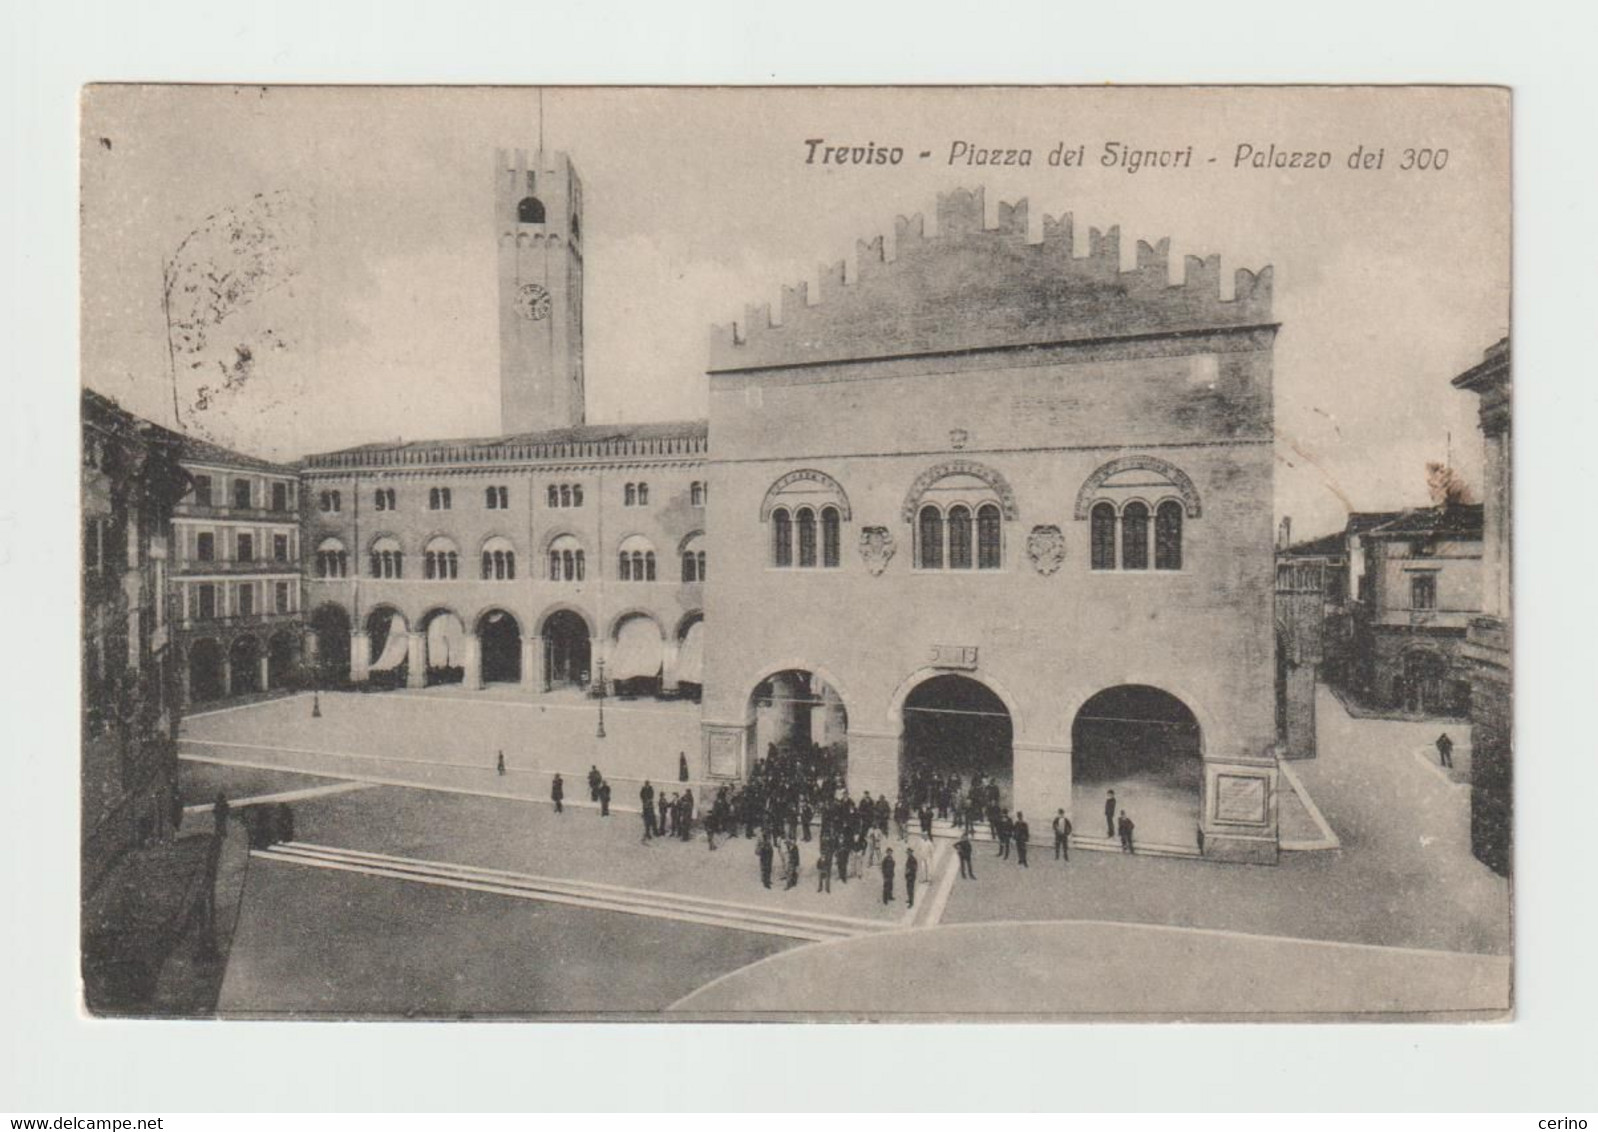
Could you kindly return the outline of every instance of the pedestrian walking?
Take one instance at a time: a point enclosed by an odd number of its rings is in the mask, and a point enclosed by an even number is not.
[[[913,909],[915,901],[915,894],[919,869],[919,863],[912,846],[906,850],[906,858],[904,868],[905,889],[907,897],[908,907]]]
[[[896,870],[896,862],[894,861],[892,848],[890,846],[885,852],[881,862],[880,869],[883,881],[882,902],[886,904],[894,901],[894,881]]]
[[[597,802],[599,798],[599,788],[603,781],[603,777],[597,768],[597,764],[592,764],[587,776],[587,780],[591,796],[591,802]]]
[[[1135,825],[1127,813],[1123,810],[1120,814],[1118,828],[1122,851],[1126,853],[1134,853],[1134,833]]]
[[[1013,833],[1018,865],[1022,867],[1028,867],[1027,852],[1030,836],[1030,829],[1024,818],[1024,813],[1018,811],[1014,825]]]
[[[564,786],[562,776],[557,772],[553,777],[551,785],[550,796],[556,814],[563,813]]]
[[[955,843],[955,849],[959,862],[959,874],[962,878],[975,879],[974,869],[972,857],[973,851],[969,833],[963,832],[961,836]]]
[[[610,816],[609,806],[612,795],[612,791],[608,781],[602,780],[597,792],[597,796],[601,809],[600,817],[606,817]]]
[[[503,777],[506,773],[506,766],[503,751],[499,749],[498,753],[496,766],[498,776]]]
[[[825,892],[830,894],[831,884],[832,857],[829,850],[823,848],[817,860],[818,885],[817,892]]]
[[[1107,830],[1106,838],[1114,838],[1116,834],[1115,820],[1118,806],[1113,788],[1107,792],[1107,796],[1104,806],[1104,812]]]
[[[786,857],[788,869],[788,881],[786,888],[791,889],[798,886],[800,867],[800,853],[796,842],[790,839],[787,843],[787,850]]]
[[[1055,859],[1069,863],[1069,840],[1072,830],[1071,824],[1063,809],[1059,809],[1053,822]]]
[[[644,826],[644,841],[651,840],[656,832],[656,822],[654,802],[655,796],[655,791],[650,781],[646,779],[640,790],[639,795]]]
[[[771,888],[774,849],[769,839],[762,838],[756,850],[762,884],[767,889]]]
[[[1445,731],[1444,733],[1440,734],[1435,743],[1439,758],[1439,765],[1444,768],[1453,768],[1452,752],[1454,747],[1453,741]]]

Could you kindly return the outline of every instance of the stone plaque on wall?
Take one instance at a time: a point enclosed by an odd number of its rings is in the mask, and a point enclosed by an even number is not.
[[[977,646],[970,645],[964,646],[957,645],[935,644],[931,650],[930,664],[934,667],[955,669],[972,670],[977,667]]]
[[[711,777],[726,778],[736,777],[740,771],[740,743],[738,734],[726,732],[718,732],[710,735],[708,745],[708,773]]]
[[[1267,781],[1263,776],[1218,774],[1215,781],[1215,817],[1217,821],[1254,824],[1268,823]]]

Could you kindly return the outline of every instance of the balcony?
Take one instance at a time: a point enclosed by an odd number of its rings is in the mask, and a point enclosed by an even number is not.
[[[292,524],[299,524],[299,512],[293,509],[280,510],[264,507],[253,507],[243,508],[210,504],[201,504],[191,500],[184,500],[173,507],[175,518],[207,519]]]
[[[189,558],[176,562],[176,576],[218,575],[300,574],[302,567],[298,559],[292,558],[281,560],[266,558],[257,558],[246,560],[220,558],[207,560],[195,558]]]
[[[180,627],[186,632],[213,631],[223,629],[257,627],[299,623],[303,621],[303,614],[297,611],[281,613],[275,612],[254,612],[247,614],[231,614],[223,616],[185,618]]]

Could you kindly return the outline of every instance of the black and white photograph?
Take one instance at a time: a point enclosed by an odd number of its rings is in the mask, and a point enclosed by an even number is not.
[[[81,318],[81,1004],[93,1018],[261,1021],[990,1022],[1508,1022],[1514,1018],[1510,94],[1504,87],[396,87],[105,83],[82,90],[79,125]]]

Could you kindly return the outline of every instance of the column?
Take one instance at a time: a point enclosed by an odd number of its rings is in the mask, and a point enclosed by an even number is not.
[[[483,686],[481,667],[481,640],[474,632],[466,637],[463,664],[463,688],[470,690],[480,690]]]
[[[668,638],[663,644],[662,689],[673,693],[678,687],[677,669],[680,647],[680,642],[674,638]]]
[[[191,672],[191,663],[188,650],[186,647],[179,655],[178,671],[179,697],[179,704],[186,708],[192,703]]]
[[[230,696],[233,691],[230,649],[224,646],[221,654],[222,696]],[[229,642],[222,642],[225,646]]]
[[[271,674],[270,663],[270,645],[262,648],[258,663],[260,690],[265,691],[271,687],[270,678]]]
[[[303,654],[303,665],[308,669],[314,670],[318,665],[320,657],[319,637],[315,630],[307,628],[302,634]]]
[[[350,680],[355,683],[365,682],[369,677],[370,653],[370,637],[366,632],[354,631],[351,635],[350,660]]]
[[[543,638],[535,635],[524,635],[521,639],[521,685],[524,690],[535,693],[542,692],[545,687]]]
[[[407,687],[419,689],[425,687],[427,656],[426,632],[410,631],[408,635]]]

